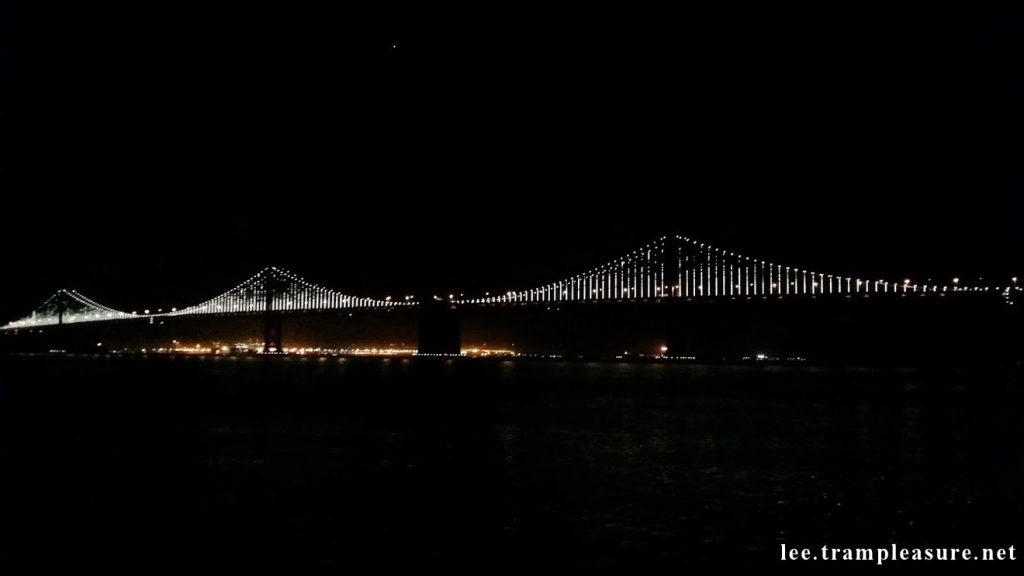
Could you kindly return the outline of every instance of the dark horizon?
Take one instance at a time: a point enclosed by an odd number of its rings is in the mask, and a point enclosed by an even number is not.
[[[60,287],[75,288],[101,302],[124,310],[177,306],[207,299],[269,264],[286,267],[320,283],[356,294],[381,295],[420,289],[481,293],[539,284],[584,270],[665,234],[679,233],[774,261],[846,275],[886,278],[1010,277],[1024,260],[1024,210],[1020,171],[1023,79],[1013,56],[1021,51],[1022,11],[762,9],[741,13],[650,4],[430,8],[383,4],[282,13],[271,8],[183,5],[177,9],[112,3],[41,12],[27,5],[6,8],[3,169],[0,320],[18,318]],[[669,198],[684,206],[677,214],[665,208]]]

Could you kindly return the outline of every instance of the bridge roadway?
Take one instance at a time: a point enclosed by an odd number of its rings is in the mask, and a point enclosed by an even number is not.
[[[677,235],[662,237],[638,249],[594,268],[538,287],[473,297],[442,297],[429,293],[397,299],[357,297],[315,284],[284,268],[268,267],[220,295],[195,305],[163,311],[127,312],[103,305],[72,289],[59,290],[27,316],[0,327],[4,335],[44,330],[52,326],[89,323],[163,322],[179,318],[218,316],[263,316],[265,352],[282,349],[285,314],[324,314],[350,311],[414,309],[418,311],[420,352],[432,354],[457,354],[461,345],[460,317],[464,311],[480,307],[510,307],[514,309],[600,307],[611,305],[660,306],[666,319],[689,315],[681,311],[710,310],[715,302],[794,302],[793,309],[801,309],[802,302],[915,302],[920,300],[953,303],[968,301],[998,302],[1012,310],[1021,293],[1016,277],[992,284],[953,278],[944,283],[917,283],[908,278],[890,281],[819,272],[758,259]],[[933,309],[937,315],[960,307],[943,305]],[[892,315],[913,307],[904,305],[893,309]],[[822,334],[835,336],[836,331],[821,327]],[[759,306],[752,313],[777,306]],[[786,318],[776,318],[773,323],[785,322]],[[818,303],[819,312],[828,307]]]

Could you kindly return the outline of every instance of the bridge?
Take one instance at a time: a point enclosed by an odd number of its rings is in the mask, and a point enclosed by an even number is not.
[[[731,299],[803,299],[871,297],[881,295],[959,296],[975,294],[1000,294],[1010,306],[1021,289],[1014,277],[993,285],[970,284],[955,277],[943,284],[919,284],[908,279],[894,280],[860,278],[800,268],[753,257],[677,235],[663,237],[597,267],[540,286],[472,297],[409,296],[399,299],[356,296],[313,283],[281,267],[266,267],[236,286],[204,302],[167,311],[128,312],[101,304],[73,289],[60,289],[28,315],[0,327],[5,332],[68,324],[125,321],[151,321],[164,318],[242,315],[265,316],[264,353],[282,349],[281,315],[289,313],[311,313],[358,309],[416,308],[421,312],[420,353],[457,353],[459,348],[458,323],[451,310],[467,306],[516,306],[613,302],[661,303]]]

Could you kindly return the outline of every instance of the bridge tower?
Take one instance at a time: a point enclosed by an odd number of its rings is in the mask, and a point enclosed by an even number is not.
[[[264,293],[265,297],[264,306],[264,344],[262,353],[267,354],[272,352],[282,353],[283,349],[282,342],[282,320],[280,312],[273,310],[274,294],[278,283],[273,269],[269,269],[264,279]]]

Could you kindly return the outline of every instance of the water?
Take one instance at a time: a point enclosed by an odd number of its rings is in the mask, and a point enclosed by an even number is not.
[[[490,572],[532,567],[673,569],[710,562],[774,568],[781,541],[792,546],[963,545],[1021,545],[1023,394],[1015,375],[790,368],[510,361],[280,358],[137,358],[16,356],[3,359],[5,560],[14,573],[103,567],[104,571],[146,573],[163,568],[244,573],[262,571],[335,573],[355,566],[464,567]]]

